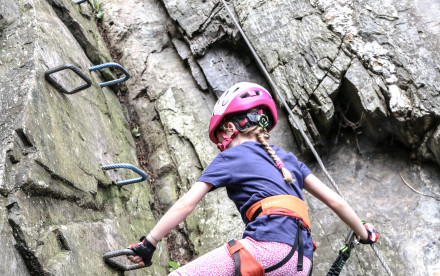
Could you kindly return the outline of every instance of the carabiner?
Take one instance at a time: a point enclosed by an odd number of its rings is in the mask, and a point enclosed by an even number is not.
[[[131,184],[143,181],[147,179],[147,174],[143,171],[139,169],[132,165],[128,164],[114,164],[112,165],[101,166],[103,170],[107,170],[119,168],[124,168],[129,169],[135,172],[141,176],[141,177],[133,179],[126,180],[117,182],[116,184],[120,185],[124,185]]]
[[[46,80],[56,88],[59,92],[67,94],[73,94],[85,89],[91,86],[92,85],[92,81],[77,68],[74,66],[70,64],[65,64],[67,65],[63,65],[56,67],[52,68],[46,71],[44,75]],[[66,89],[59,83],[53,78],[50,75],[57,72],[61,71],[66,69],[70,69],[82,79],[87,83],[85,84],[84,84],[71,90],[70,91]]]
[[[74,0],[75,5],[76,4],[80,4],[89,1],[87,0]]]
[[[343,247],[339,250],[339,254],[338,256],[332,265],[327,274],[327,276],[338,276],[349,258],[351,254],[351,250],[358,244],[359,244],[356,234],[351,230],[345,240],[345,243]]]
[[[125,265],[120,263],[115,260],[112,260],[112,258],[119,256],[127,255],[131,255],[136,256],[137,254],[131,249],[122,249],[124,250],[120,250],[109,252],[103,255],[103,258],[105,262],[111,266],[113,266],[118,268],[123,271],[128,271],[142,268],[145,267],[138,264],[130,265]]]
[[[345,244],[340,250],[341,254],[342,253],[348,252],[349,256],[351,254],[351,250],[355,248],[359,243],[357,235],[355,234],[353,230],[351,230],[345,240]]]
[[[107,64],[102,64],[90,67],[89,70],[89,71],[93,71],[100,70],[104,68],[118,68],[125,76],[119,79],[114,80],[106,82],[100,83],[100,87],[108,86],[120,83],[125,81],[129,79],[130,77],[129,73],[120,65],[116,63],[105,63]]]

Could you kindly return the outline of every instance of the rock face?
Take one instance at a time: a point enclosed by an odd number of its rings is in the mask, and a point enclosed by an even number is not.
[[[122,1],[110,0],[100,3],[105,15],[101,22],[96,19],[96,8],[87,3],[78,5],[69,0],[23,1],[0,0],[0,239],[3,245],[0,257],[0,275],[119,275],[102,261],[102,253],[123,248],[148,232],[176,199],[189,189],[218,152],[207,136],[210,114],[218,96],[237,81],[250,81],[269,87],[232,20],[220,1]],[[407,185],[424,194],[440,195],[440,66],[439,44],[440,36],[440,5],[431,1],[291,1],[272,1],[237,1],[228,3],[292,112],[301,120],[297,127],[280,104],[278,125],[272,133],[272,142],[295,153],[322,179],[326,180],[298,131],[300,126],[323,157],[323,162],[352,207],[361,217],[375,225],[382,235],[377,246],[394,275],[435,275],[440,272],[439,200],[412,191]],[[221,188],[205,197],[195,211],[165,239],[161,254],[155,254],[153,267],[126,273],[136,275],[167,275],[167,260],[186,262],[240,236],[244,227],[233,204]],[[313,236],[318,245],[314,258],[314,274],[325,276],[349,231],[328,208],[310,195],[306,194],[312,220]],[[61,94],[43,78],[47,69],[70,63],[93,79],[93,86],[74,95]],[[344,267],[346,275],[388,275],[370,248],[360,245]],[[135,176],[123,170],[102,172],[101,165],[128,162],[149,172],[149,181],[121,187],[110,183]],[[108,62],[119,62],[132,76],[125,84],[100,89],[97,84],[118,77],[111,70],[88,73],[89,66]],[[82,83],[76,75],[63,71],[52,75],[66,87],[76,87]],[[132,137],[132,129],[138,127],[141,137]]]
[[[100,166],[117,163],[138,164],[135,143],[130,132],[122,107],[114,91],[108,88],[100,89],[97,84],[105,80],[97,73],[89,74],[88,69],[92,64],[110,62],[111,57],[98,31],[90,7],[86,5],[78,7],[69,1],[29,1],[24,4],[19,1],[2,1],[1,22],[1,134],[0,191],[1,195],[0,226],[2,247],[0,275],[118,275],[117,271],[111,269],[102,262],[102,253],[124,248],[129,243],[138,239],[137,235],[154,225],[154,218],[149,207],[150,195],[145,183],[121,188],[113,186],[111,182],[134,176],[123,170],[105,173]],[[70,62],[93,79],[94,85],[90,88],[73,95],[61,94],[44,80],[44,72],[48,69]],[[53,75],[63,86],[73,88],[82,82],[76,75],[63,71]],[[158,261],[153,270],[165,275],[166,269]]]

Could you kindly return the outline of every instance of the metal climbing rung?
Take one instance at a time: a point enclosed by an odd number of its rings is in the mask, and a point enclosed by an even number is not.
[[[135,256],[136,255],[134,251],[130,249],[122,249],[124,250],[120,250],[109,252],[103,255],[103,258],[105,262],[111,266],[117,267],[118,268],[123,271],[128,271],[137,269],[145,267],[138,264],[130,265],[125,265],[120,263],[115,260],[112,259],[112,258],[125,255],[131,255]]]
[[[101,87],[108,86],[120,83],[125,81],[129,79],[130,77],[129,73],[120,65],[116,63],[107,63],[105,64],[97,65],[89,68],[90,71],[94,71],[99,70],[106,68],[118,68],[125,76],[119,79],[114,80],[106,82],[101,83],[99,84]]]
[[[139,169],[132,165],[128,164],[112,164],[114,165],[110,165],[102,166],[103,171],[104,170],[108,170],[112,169],[121,168],[129,169],[135,172],[141,176],[140,178],[131,179],[117,182],[116,184],[120,185],[124,185],[131,184],[143,181],[147,179],[147,174],[143,171]]]
[[[59,92],[67,94],[73,94],[85,89],[92,85],[92,81],[76,67],[70,64],[66,64],[50,69],[45,72],[45,79],[56,88]],[[87,83],[71,90],[70,91],[66,89],[52,77],[50,75],[57,72],[61,71],[66,69],[70,69]],[[98,65],[89,68],[89,71],[95,71],[100,70],[106,68],[118,68],[125,76],[119,79],[114,80],[106,82],[100,83],[100,87],[108,86],[117,84],[125,81],[129,79],[130,77],[129,73],[120,65],[116,63],[107,63]]]
[[[74,0],[74,3],[79,4],[89,1],[87,0]]]
[[[91,86],[92,85],[92,81],[77,68],[74,66],[70,64],[65,64],[67,65],[63,65],[47,70],[44,75],[46,80],[56,88],[59,92],[67,94],[73,94],[85,89]],[[70,69],[82,79],[87,83],[70,90],[66,89],[51,76],[51,74],[61,71],[66,69]]]

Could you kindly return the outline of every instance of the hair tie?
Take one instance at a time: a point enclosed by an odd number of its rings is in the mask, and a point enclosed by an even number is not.
[[[150,231],[149,235],[150,235],[152,239],[158,243],[161,241],[157,239],[152,235],[152,234]]]
[[[280,171],[284,166],[284,162],[281,160],[277,160],[276,163],[276,165]]]

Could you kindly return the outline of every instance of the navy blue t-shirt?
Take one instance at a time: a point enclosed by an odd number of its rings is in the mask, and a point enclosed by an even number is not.
[[[285,181],[281,172],[264,148],[261,144],[257,142],[247,141],[218,154],[201,176],[198,181],[209,183],[214,186],[211,191],[221,187],[226,187],[228,196],[235,204],[241,215],[246,227],[242,238],[249,236],[255,240],[281,242],[293,246],[298,227],[296,219],[285,216],[271,216],[270,218],[265,215],[258,217],[254,222],[249,222],[246,216],[246,212],[251,205],[258,201],[271,196],[280,195],[293,195],[303,200],[302,190],[304,178],[312,172],[292,154],[287,152],[282,149],[272,145],[273,149],[279,158],[284,162],[285,166],[292,174],[294,181],[291,185]],[[313,246],[311,238],[306,231],[302,231],[304,246],[304,255],[312,260]]]

